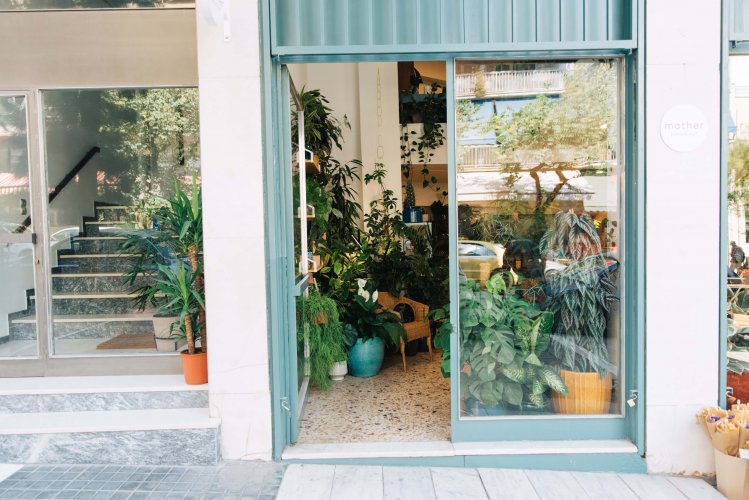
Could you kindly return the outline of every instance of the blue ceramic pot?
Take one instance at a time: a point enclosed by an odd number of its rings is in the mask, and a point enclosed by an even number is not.
[[[348,359],[351,376],[366,378],[376,375],[380,370],[383,363],[385,347],[381,338],[374,338],[363,342],[362,339],[357,339],[355,345],[350,349]]]

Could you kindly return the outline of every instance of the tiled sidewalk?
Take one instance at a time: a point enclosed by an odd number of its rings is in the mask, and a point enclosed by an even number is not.
[[[246,462],[228,462],[215,467],[161,466],[77,465],[26,465],[0,483],[0,499],[30,498],[45,499],[114,499],[123,500],[160,499],[232,499],[271,500],[275,498],[283,473],[283,467],[274,463]]]

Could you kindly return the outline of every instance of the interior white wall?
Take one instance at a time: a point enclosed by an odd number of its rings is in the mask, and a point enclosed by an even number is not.
[[[223,459],[270,459],[272,450],[271,405],[266,294],[263,171],[260,56],[257,0],[231,3],[231,41],[224,41],[223,25],[212,22],[210,0],[196,0],[200,102],[200,129],[203,193],[205,270],[206,284],[210,413],[221,418],[221,450]]]
[[[711,445],[695,422],[694,415],[699,408],[717,403],[719,382],[719,287],[726,270],[719,269],[720,173],[720,70],[721,2],[717,0],[659,0],[646,2],[646,112],[647,128],[646,175],[646,256],[646,375],[647,379],[646,438],[647,463],[650,471],[676,473],[709,472],[714,468]],[[667,110],[678,104],[691,104],[700,109],[707,119],[707,138],[694,152],[679,153],[667,148],[660,135],[660,123]]]
[[[0,81],[0,89],[85,87],[185,85],[192,86],[197,85],[197,69],[195,19],[194,10],[154,9],[150,10],[104,10],[17,12],[0,13]]]

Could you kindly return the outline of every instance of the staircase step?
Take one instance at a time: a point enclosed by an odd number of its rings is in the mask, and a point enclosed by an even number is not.
[[[184,383],[183,375],[153,375],[145,376],[78,377],[30,378],[7,379],[0,390],[0,414],[23,413],[66,412],[194,408],[208,408],[208,393],[207,386],[191,386]]]
[[[52,310],[54,315],[80,315],[95,314],[99,315],[114,314],[125,314],[135,312],[137,308],[133,299],[134,295],[130,293],[121,293],[110,292],[106,293],[82,293],[64,294],[60,293],[52,295]],[[35,307],[35,297],[31,297],[32,308]]]
[[[53,293],[79,293],[102,292],[112,292],[131,291],[150,283],[149,277],[143,276],[138,276],[132,284],[128,284],[125,280],[127,276],[123,273],[67,273],[65,274],[52,274],[52,289]]]
[[[133,228],[132,224],[126,221],[96,221],[86,220],[84,223],[84,232],[85,236],[93,237],[94,236],[118,236],[125,231]]]
[[[102,273],[127,272],[131,270],[136,261],[140,256],[137,254],[124,254],[120,253],[104,254],[91,253],[93,254],[60,254],[58,259],[57,274],[80,273]]]
[[[75,253],[82,254],[94,254],[99,253],[116,254],[120,253],[120,247],[126,238],[121,236],[95,236],[93,237],[76,237],[72,239],[72,247]]]
[[[100,220],[106,220],[127,221],[130,214],[131,207],[122,205],[97,205],[95,207],[96,218]]]
[[[215,465],[219,458],[219,420],[210,416],[207,408],[184,408],[179,409],[124,410],[114,411],[78,411],[43,413],[11,413],[0,415],[0,463],[54,463],[77,464],[81,463],[159,465]]]
[[[154,328],[152,318],[154,313],[144,312],[142,313],[120,314],[91,314],[55,315],[53,319],[54,339],[106,339],[125,334],[154,334]],[[28,315],[10,320],[10,340],[33,340],[37,338],[36,316]]]

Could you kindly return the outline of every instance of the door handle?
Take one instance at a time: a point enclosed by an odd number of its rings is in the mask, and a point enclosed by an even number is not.
[[[37,233],[33,232],[32,231],[31,238],[31,243],[34,245],[38,244],[37,243]]]

